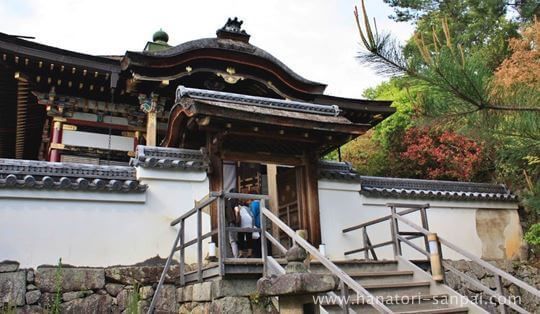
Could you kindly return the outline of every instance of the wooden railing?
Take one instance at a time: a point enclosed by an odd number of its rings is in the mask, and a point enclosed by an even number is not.
[[[362,229],[364,239],[362,248],[349,251],[344,253],[348,255],[363,252],[365,253],[365,258],[369,259],[368,251],[370,252],[373,259],[378,260],[374,250],[388,245],[392,245],[394,249],[394,256],[403,258],[401,244],[405,243],[429,259],[431,255],[437,254],[442,263],[443,267],[477,288],[484,293],[494,298],[499,304],[499,312],[505,314],[508,307],[519,313],[530,313],[520,306],[506,297],[503,290],[503,279],[540,299],[540,291],[528,284],[505,272],[467,251],[439,236],[436,236],[437,241],[436,245],[432,245],[431,250],[428,240],[428,236],[433,235],[429,230],[426,211],[429,207],[429,204],[422,205],[389,203],[391,214],[374,220],[351,227],[342,230],[344,234],[355,230]],[[493,290],[478,280],[473,278],[454,267],[447,261],[442,260],[442,250],[439,249],[444,247],[455,252],[480,266],[492,274],[495,279],[496,286],[496,290]],[[392,237],[392,241],[383,242],[376,244],[372,244],[369,238],[367,227],[384,222],[390,220],[390,230]],[[421,222],[421,226],[404,217],[406,215],[420,210]],[[410,240],[423,236],[425,240],[425,249],[414,243]],[[414,232],[400,232],[399,225],[400,222],[415,230]],[[397,208],[407,208],[398,213]]]
[[[179,251],[179,261],[180,283],[182,287],[186,282],[186,277],[185,264],[186,260],[185,249],[196,244],[197,252],[197,282],[203,282],[203,246],[202,241],[217,234],[219,246],[218,263],[220,276],[225,275],[225,260],[227,257],[226,248],[228,232],[253,232],[257,231],[261,233],[261,243],[266,243],[265,233],[261,232],[262,228],[248,228],[232,227],[227,225],[225,215],[225,199],[260,200],[262,205],[268,199],[268,195],[261,195],[236,193],[211,192],[199,201],[195,202],[195,206],[181,216],[173,220],[170,224],[172,226],[180,225],[176,237],[157,286],[153,298],[149,307],[148,314],[153,313],[159,294],[171,265],[175,253]],[[202,220],[204,208],[213,204],[214,202],[217,206],[218,224],[217,229],[215,229],[203,234],[203,225]],[[186,220],[196,214],[196,238],[186,241]],[[266,250],[264,245],[263,250]]]
[[[407,215],[419,211],[421,218],[423,227],[428,229],[428,224],[426,210],[429,206],[429,204],[408,204],[390,203],[386,205],[389,206],[392,214],[372,220],[368,222],[353,226],[342,230],[343,233],[351,232],[362,228],[363,247],[344,252],[344,255],[349,255],[364,252],[365,259],[379,260],[374,249],[392,245],[394,250],[394,255],[401,255],[401,241],[405,240],[409,240],[420,237],[424,237],[423,234],[415,232],[401,232],[395,219],[392,219],[392,215],[396,213],[400,216]],[[390,224],[392,239],[389,241],[373,244],[369,236],[368,227],[382,223],[390,220]],[[402,212],[397,213],[397,208],[405,208]],[[428,248],[427,243],[427,237],[425,237],[426,250]],[[371,252],[371,259],[369,255]]]
[[[186,284],[185,274],[185,249],[190,246],[197,245],[197,278],[199,282],[203,281],[203,251],[202,240],[218,234],[219,249],[218,262],[220,275],[225,275],[225,263],[227,256],[226,248],[228,243],[227,232],[260,232],[261,240],[261,251],[263,266],[263,275],[276,274],[283,274],[283,268],[273,257],[269,255],[267,243],[271,243],[280,253],[284,254],[288,251],[277,238],[268,231],[267,220],[287,235],[296,243],[312,255],[334,275],[339,278],[342,296],[346,296],[350,289],[368,300],[374,300],[369,304],[382,313],[393,313],[377,298],[371,294],[360,284],[348,275],[305,240],[300,237],[286,224],[265,207],[265,201],[270,198],[266,195],[260,195],[235,193],[211,192],[204,198],[196,203],[192,209],[171,222],[171,226],[180,225],[178,232],[167,260],[147,313],[153,313],[162,287],[172,262],[175,253],[179,251],[180,269],[180,285]],[[247,228],[231,227],[227,225],[225,215],[225,202],[227,198],[234,199],[243,199],[260,200],[260,228]],[[217,229],[202,234],[203,227],[202,218],[203,209],[213,203],[217,203],[218,224]],[[186,230],[186,220],[195,214],[197,218],[197,237],[189,241],[185,240]],[[349,304],[340,304],[346,313],[355,313],[349,308]],[[334,291],[329,293],[335,296]]]
[[[362,297],[366,300],[371,300],[367,303],[381,313],[394,313],[376,297],[367,291],[364,287],[317,250],[317,249],[299,235],[269,210],[261,206],[261,228],[264,232],[266,238],[273,239],[272,243],[276,245],[282,245],[267,231],[266,218],[280,230],[286,234],[298,245],[306,250],[311,256],[317,260],[339,279],[340,283],[339,286],[343,300],[347,300],[349,289],[353,290],[357,295]],[[272,257],[267,255],[266,246],[263,241],[263,251],[264,275],[267,276],[270,272],[274,272],[278,265]],[[342,302],[341,306],[346,314],[351,311],[348,302]],[[285,247],[281,249],[285,252]],[[277,271],[279,272],[279,267]]]

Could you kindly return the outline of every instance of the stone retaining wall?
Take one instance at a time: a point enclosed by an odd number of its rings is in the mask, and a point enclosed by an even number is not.
[[[56,306],[61,313],[145,313],[154,294],[163,266],[150,265],[134,266],[116,266],[104,268],[75,267],[64,265],[60,268],[49,265],[40,266],[35,269],[20,269],[17,262],[5,261],[0,263],[0,313],[51,313]],[[269,300],[259,297],[256,293],[256,279],[244,280],[218,280],[179,287],[179,274],[178,265],[173,265],[168,273],[157,304],[156,313],[277,313]]]
[[[447,285],[459,293],[477,301],[477,303],[491,313],[497,312],[495,305],[490,302],[490,297],[472,284],[462,281],[461,278],[448,271],[445,273]],[[506,272],[540,290],[540,271],[538,268],[523,262],[499,261],[493,261],[489,263]],[[478,280],[491,289],[496,289],[496,284],[495,277],[489,272],[475,263],[468,261],[461,260],[457,261],[448,261],[451,265],[472,278]],[[515,300],[519,302],[521,307],[533,313],[540,309],[540,299],[536,298],[529,293],[510,283],[503,279],[504,292],[505,296],[512,296],[516,298]]]

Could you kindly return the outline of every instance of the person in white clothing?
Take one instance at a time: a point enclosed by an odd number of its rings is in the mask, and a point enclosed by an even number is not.
[[[253,256],[252,236],[252,232],[238,232],[238,247],[240,252],[239,255],[240,258],[249,258]],[[253,216],[251,211],[249,207],[244,203],[234,208],[240,217],[240,228],[253,228]]]

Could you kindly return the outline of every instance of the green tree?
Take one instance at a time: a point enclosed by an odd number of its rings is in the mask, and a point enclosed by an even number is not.
[[[538,40],[534,37],[527,37],[528,31],[517,32],[518,22],[506,18],[507,6],[500,1],[412,1],[400,1],[402,7],[419,8],[422,14],[405,18],[416,22],[416,33],[405,47],[401,47],[388,35],[380,35],[377,30],[372,28],[362,1],[362,19],[355,10],[360,36],[367,51],[360,56],[361,61],[374,65],[376,69],[383,73],[399,74],[423,91],[422,97],[415,98],[416,112],[422,121],[469,133],[485,142],[495,165],[493,176],[509,184],[524,196],[526,205],[535,207],[538,190],[535,185],[540,181],[538,164],[530,161],[540,158],[540,88],[538,77]],[[533,74],[528,81],[519,81],[525,72]],[[513,77],[505,82],[497,79],[497,73],[502,72],[501,77]],[[492,3],[493,7],[483,7],[484,3]],[[515,38],[521,38],[521,43],[514,43]]]
[[[394,15],[390,16],[395,20],[401,22],[407,21],[414,22],[426,16],[435,12],[454,12],[457,14],[470,10],[472,10],[480,14],[492,11],[515,11],[519,14],[521,19],[526,20],[531,20],[540,13],[540,3],[536,0],[517,0],[513,1],[487,0],[462,0],[458,1],[452,0],[384,0],[384,2],[391,6],[394,10]]]

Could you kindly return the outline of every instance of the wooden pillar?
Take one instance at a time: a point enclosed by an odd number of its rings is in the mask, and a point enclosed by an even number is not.
[[[139,131],[135,131],[134,136],[134,149],[132,150],[136,151],[137,149],[138,144],[139,146],[141,136],[141,132]]]
[[[60,117],[56,117],[54,118],[53,119],[53,127],[51,133],[50,152],[49,157],[49,161],[55,162],[59,162],[60,160],[60,151],[56,147],[61,146],[62,138],[62,133],[63,123],[65,119]]]
[[[279,215],[278,210],[279,212],[279,205],[277,179],[277,165],[273,164],[266,164],[267,170],[268,193],[270,198],[269,203],[269,209],[277,216]]]
[[[159,106],[158,103],[160,99],[159,95],[155,93],[151,93],[150,97],[144,94],[140,94],[138,98],[141,106],[141,110],[146,113],[146,119],[147,117],[146,126],[146,146],[156,146],[157,138],[157,113],[162,107]]]
[[[220,140],[218,136],[207,134],[207,148],[209,156],[210,170],[208,174],[209,184],[209,188],[210,192],[218,192],[223,190],[223,164],[222,159],[220,153]],[[214,230],[218,227],[217,203],[213,202],[210,208],[211,222],[211,229]],[[214,243],[218,243],[217,239],[217,235],[213,235],[212,239]]]
[[[307,153],[305,156],[304,176],[305,198],[306,202],[304,207],[306,212],[305,214],[308,227],[308,236],[311,243],[315,246],[321,245],[321,237],[320,218],[319,207],[318,184],[318,156],[314,153]]]
[[[279,199],[277,181],[277,175],[278,171],[277,169],[277,165],[273,164],[267,164],[267,171],[268,193],[270,198],[269,203],[269,208],[273,214],[279,217]],[[271,232],[275,237],[279,239],[279,228],[274,224],[272,224],[273,228]]]
[[[299,225],[300,229],[305,229],[305,230],[309,229],[309,224],[307,202],[306,184],[305,175],[305,166],[298,166],[295,168],[296,172],[296,181],[297,201]]]
[[[157,138],[157,115],[156,111],[151,111],[147,113],[146,139],[146,145],[149,146],[156,146]]]

